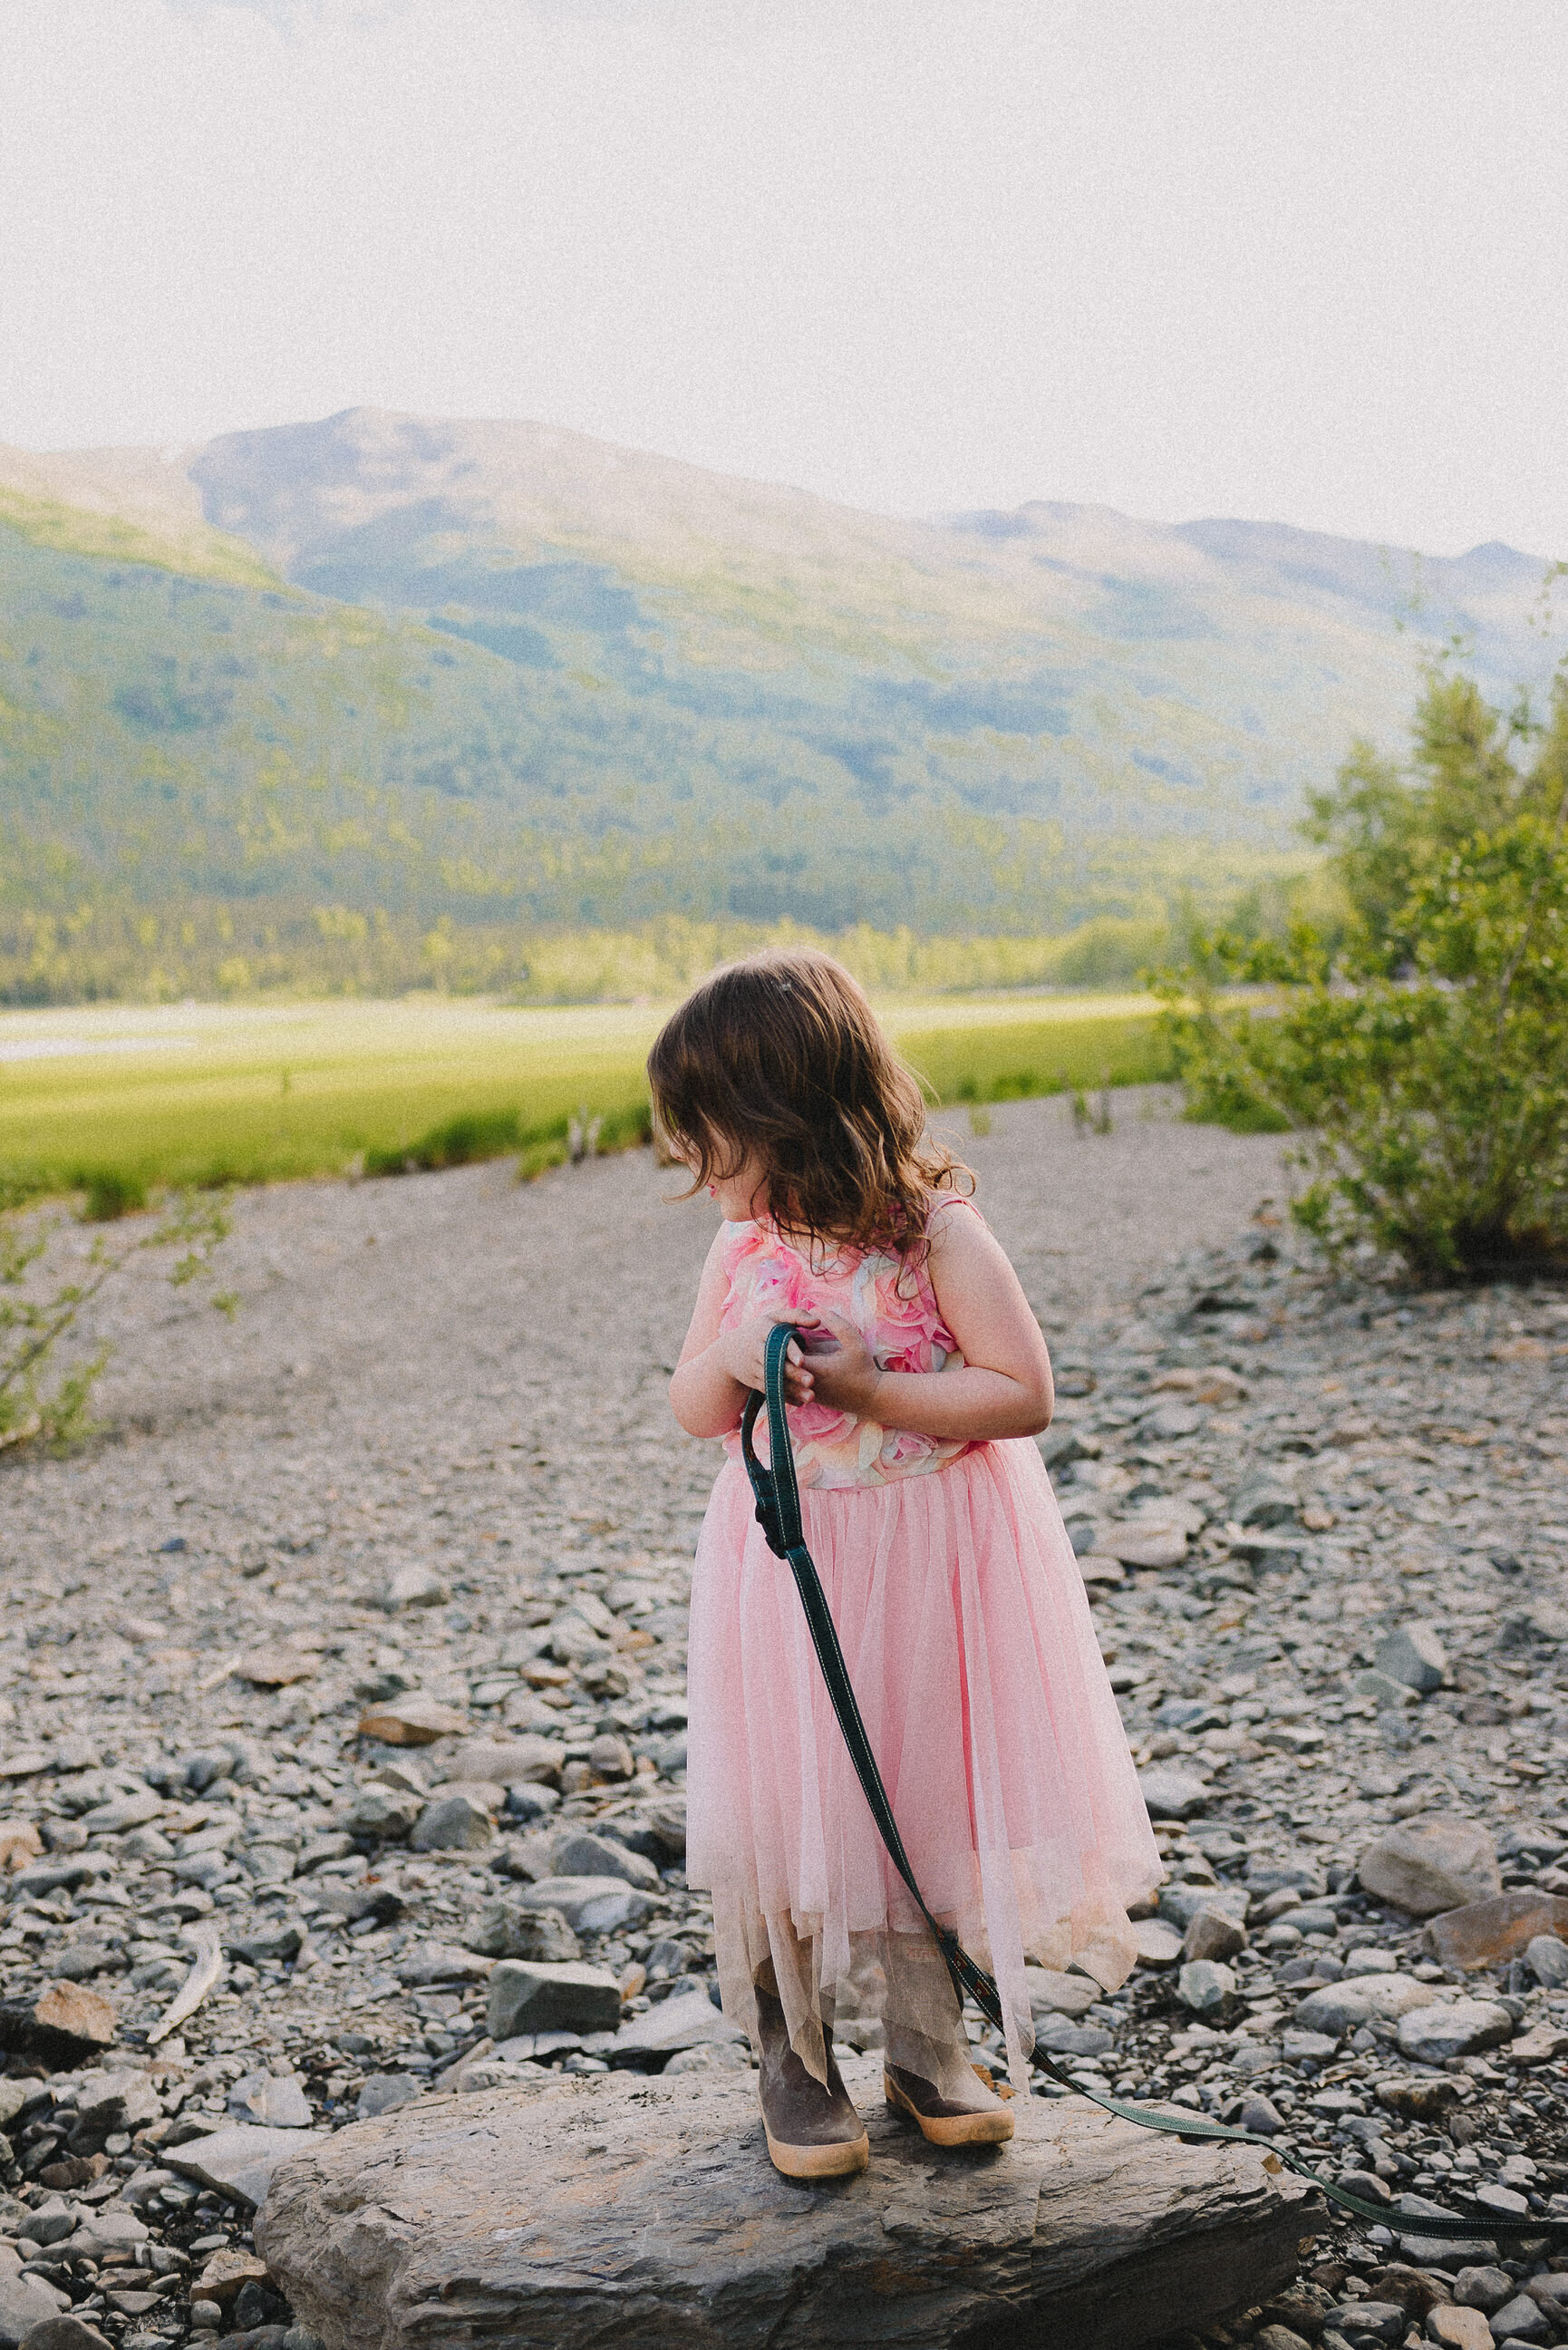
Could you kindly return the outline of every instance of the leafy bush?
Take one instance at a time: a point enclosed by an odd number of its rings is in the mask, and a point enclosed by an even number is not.
[[[87,1305],[145,1251],[177,1252],[166,1277],[180,1287],[204,1274],[231,1225],[225,1201],[187,1191],[176,1195],[152,1222],[111,1239],[100,1231],[73,1266],[63,1261],[57,1236],[71,1223],[106,1221],[105,1210],[86,1199],[76,1220],[21,1205],[0,1206],[0,1452],[32,1441],[59,1449],[89,1432],[88,1406],[91,1390],[110,1358],[106,1346],[58,1367],[57,1354]],[[233,1312],[234,1297],[221,1295],[213,1301],[222,1311]],[[117,1224],[126,1210],[123,1198],[106,1213]]]
[[[1546,725],[1489,709],[1469,680],[1436,671],[1417,708],[1412,770],[1402,774],[1359,745],[1309,821],[1330,847],[1348,911],[1337,940],[1303,922],[1278,942],[1222,931],[1199,935],[1187,967],[1160,975],[1165,1025],[1195,1117],[1294,1133],[1309,1180],[1293,1212],[1334,1253],[1362,1243],[1397,1256],[1417,1279],[1439,1280],[1568,1263],[1568,682],[1558,677]],[[1226,992],[1240,983],[1267,993],[1242,1003]]]
[[[573,1121],[567,1115],[526,1126],[519,1109],[458,1115],[406,1147],[371,1149],[364,1153],[363,1172],[370,1178],[452,1168],[519,1153],[518,1177],[525,1180],[574,1157],[605,1155],[649,1143],[652,1136],[650,1106],[644,1102],[601,1114],[595,1118],[589,1148],[574,1152],[571,1136]]]
[[[462,1114],[436,1127],[408,1147],[373,1148],[364,1154],[364,1172],[369,1176],[386,1176],[418,1170],[435,1170],[475,1163],[506,1154],[518,1147],[522,1138],[518,1111],[513,1110]]]
[[[124,1170],[103,1168],[83,1175],[85,1191],[84,1220],[89,1222],[110,1222],[146,1207],[146,1186],[140,1177]]]

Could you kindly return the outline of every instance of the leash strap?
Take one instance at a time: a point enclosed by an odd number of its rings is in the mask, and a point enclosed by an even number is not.
[[[794,1327],[779,1323],[770,1332],[764,1347],[764,1394],[750,1393],[742,1419],[742,1451],[756,1502],[756,1517],[770,1549],[791,1568],[834,1711],[870,1812],[894,1866],[934,1936],[961,2002],[967,1994],[998,2032],[1005,2029],[996,1982],[929,1909],[909,1860],[854,1691],[833,1618],[805,1536],[799,1490],[784,1399],[785,1357]],[[1051,2055],[1035,2047],[1032,2062],[1045,2076],[1112,2115],[1146,2128],[1190,2138],[1251,2145],[1320,2189],[1330,2201],[1363,2222],[1433,2239],[1454,2240],[1543,2238],[1568,2242],[1568,2221],[1533,2216],[1526,2220],[1480,2211],[1472,2220],[1456,2215],[1418,2216],[1380,2205],[1320,2176],[1302,2157],[1262,2135],[1183,2112],[1162,2112],[1103,2095],[1075,2081]],[[765,1405],[772,1467],[764,1467],[754,1450],[753,1429]]]

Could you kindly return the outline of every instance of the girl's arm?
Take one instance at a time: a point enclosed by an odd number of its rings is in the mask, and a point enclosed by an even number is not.
[[[749,1390],[763,1388],[763,1349],[774,1319],[800,1319],[795,1316],[758,1317],[726,1332],[720,1328],[729,1280],[722,1258],[723,1233],[716,1235],[706,1260],[689,1330],[670,1389],[671,1407],[679,1424],[694,1437],[719,1437],[739,1426]],[[810,1399],[811,1383],[801,1372],[799,1353],[792,1347],[786,1367],[786,1399],[798,1405]]]
[[[1009,1259],[977,1215],[943,1212],[933,1222],[929,1269],[937,1304],[964,1357],[963,1367],[938,1374],[879,1371],[858,1331],[837,1316],[825,1317],[840,1348],[836,1355],[808,1354],[807,1364],[817,1400],[888,1427],[943,1439],[983,1440],[1037,1434],[1051,1423],[1054,1392],[1046,1345]]]

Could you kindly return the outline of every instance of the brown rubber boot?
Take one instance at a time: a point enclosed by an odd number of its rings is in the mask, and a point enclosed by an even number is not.
[[[867,2168],[870,2145],[863,2123],[845,2087],[834,2056],[831,2030],[825,2027],[827,2086],[817,2081],[791,2046],[783,2006],[775,1996],[759,1987],[755,1990],[759,2028],[759,2094],[770,2158],[783,2175],[794,2178],[814,2179],[852,2175]]]
[[[968,2084],[958,2096],[942,2095],[932,2084],[909,2069],[889,2064],[885,2067],[885,2095],[888,2107],[915,2120],[928,2141],[942,2147],[999,2144],[1013,2138],[1014,2116],[975,2068],[971,2096]]]

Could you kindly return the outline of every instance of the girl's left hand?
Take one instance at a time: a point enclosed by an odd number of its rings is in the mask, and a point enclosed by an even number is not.
[[[813,1322],[801,1325],[799,1341],[813,1379],[816,1401],[859,1419],[875,1418],[875,1400],[883,1376],[858,1328],[842,1316],[824,1309]],[[822,1347],[818,1333],[826,1333],[834,1343]]]

